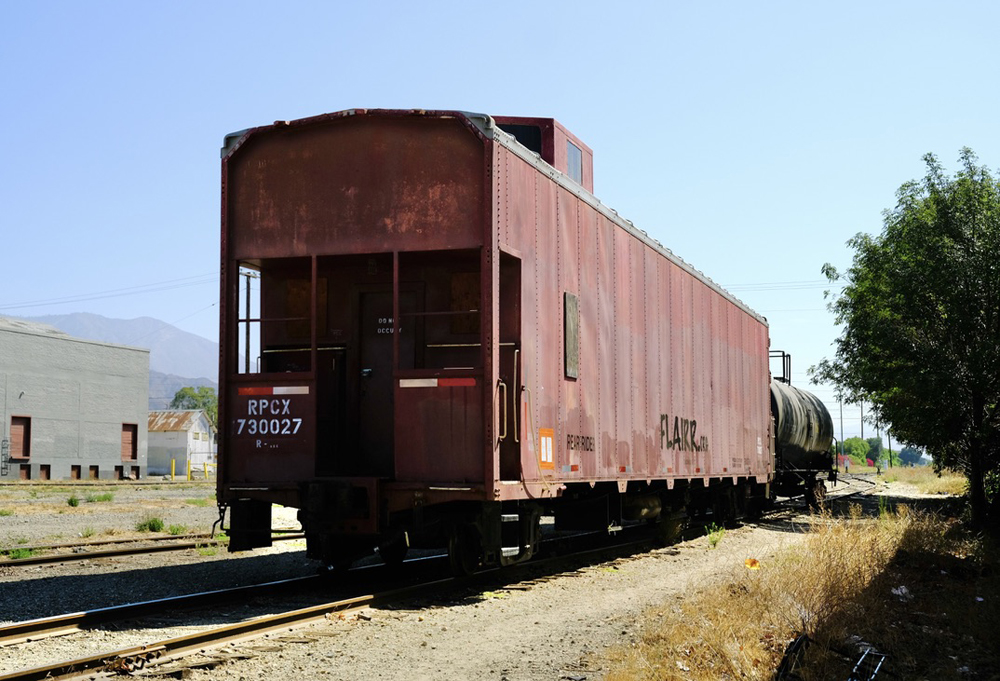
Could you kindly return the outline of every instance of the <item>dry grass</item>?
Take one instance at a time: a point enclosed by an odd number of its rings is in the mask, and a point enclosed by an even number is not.
[[[944,471],[940,474],[936,473],[931,466],[918,466],[916,467],[896,467],[885,471],[884,478],[887,482],[900,482],[913,485],[922,493],[931,494],[961,496],[966,493],[967,485],[966,479],[962,474],[951,471]]]
[[[893,667],[906,678],[930,664],[912,651],[924,647],[928,632],[911,630],[900,611],[917,603],[923,611],[948,605],[934,602],[942,591],[936,586],[929,598],[903,603],[891,590],[910,583],[910,592],[920,589],[915,580],[928,573],[927,563],[968,559],[973,545],[954,537],[954,523],[903,508],[875,519],[862,517],[859,507],[852,507],[849,519],[819,516],[803,545],[752,570],[743,566],[727,579],[676,604],[661,607],[648,612],[643,639],[634,647],[620,650],[612,655],[612,669],[607,681],[680,679],[696,681],[723,679],[772,679],[790,641],[804,633],[812,640],[799,679],[847,679],[851,661],[858,657],[857,640],[869,641],[893,657]],[[900,556],[919,557],[917,572],[911,575],[897,565]],[[991,613],[996,620],[996,585],[994,579]],[[983,604],[966,594],[966,605]],[[944,661],[954,668],[959,667],[945,654]],[[933,674],[924,678],[951,678]]]

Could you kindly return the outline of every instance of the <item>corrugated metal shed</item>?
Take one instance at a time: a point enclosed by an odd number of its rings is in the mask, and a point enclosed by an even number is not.
[[[148,413],[148,432],[181,432],[191,430],[197,423],[200,416],[205,413],[201,410],[155,410]]]

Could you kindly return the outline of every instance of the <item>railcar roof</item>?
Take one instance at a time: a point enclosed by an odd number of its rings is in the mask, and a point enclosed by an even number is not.
[[[768,325],[767,319],[661,243],[604,204],[592,193],[546,162],[536,153],[523,146],[511,135],[502,130],[494,121],[493,117],[487,114],[455,110],[436,110],[414,109],[406,110],[384,109],[348,109],[290,121],[277,121],[272,125],[246,129],[231,133],[225,136],[220,155],[224,158],[231,154],[253,133],[271,128],[308,125],[351,116],[383,116],[390,117],[413,116],[463,118],[480,132],[483,136],[504,146],[585,202],[593,207],[614,223],[707,285],[762,324]]]

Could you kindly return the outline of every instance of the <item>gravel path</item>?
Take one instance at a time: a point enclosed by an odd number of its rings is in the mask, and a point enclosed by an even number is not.
[[[232,650],[250,659],[232,659],[206,669],[187,671],[185,678],[250,680],[288,676],[369,681],[377,679],[486,679],[505,681],[564,679],[593,681],[605,678],[604,655],[608,648],[633,642],[644,608],[682,597],[692,589],[722,582],[731,573],[742,570],[745,558],[754,557],[764,562],[777,551],[802,540],[795,521],[729,530],[714,550],[704,537],[657,551],[578,570],[538,583],[515,585],[492,592],[476,592],[378,609],[297,631],[291,639],[249,642]],[[235,557],[221,551],[207,556],[193,551],[144,557],[148,565],[120,559],[6,570],[0,577],[0,619],[23,619],[164,594],[312,573],[316,566],[304,558],[304,547],[288,542]],[[0,656],[0,674],[61,657],[175,636],[190,629],[165,621],[153,632],[96,631],[85,635],[6,648]],[[194,526],[214,521],[215,508],[193,507],[184,500],[197,497],[192,490],[165,489],[153,495],[150,489],[135,493],[141,507],[154,506]],[[113,503],[122,509],[95,510],[91,520],[104,523],[103,514],[119,512],[122,519],[144,510],[125,511],[135,501],[130,494],[117,494]],[[59,521],[42,512],[29,525],[40,533],[57,532]],[[0,546],[8,539],[16,514],[0,518]],[[0,488],[0,509],[10,507]]]

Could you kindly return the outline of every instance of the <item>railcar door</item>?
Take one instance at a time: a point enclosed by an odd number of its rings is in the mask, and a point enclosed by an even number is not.
[[[500,416],[501,422],[498,436],[503,438],[500,442],[500,476],[502,480],[518,480],[521,476],[521,443],[527,430],[523,421],[521,407],[522,374],[521,339],[521,260],[501,252],[499,293],[500,297],[499,323],[500,331],[499,344]]]
[[[394,395],[393,382],[393,299],[390,291],[361,292],[360,297],[359,402],[359,450],[356,454],[364,460],[361,474],[389,477],[393,474]],[[412,367],[415,348],[415,338],[412,327],[407,329],[404,316],[400,322],[400,366],[404,368]],[[400,291],[400,316],[414,310],[416,297],[413,291]]]

